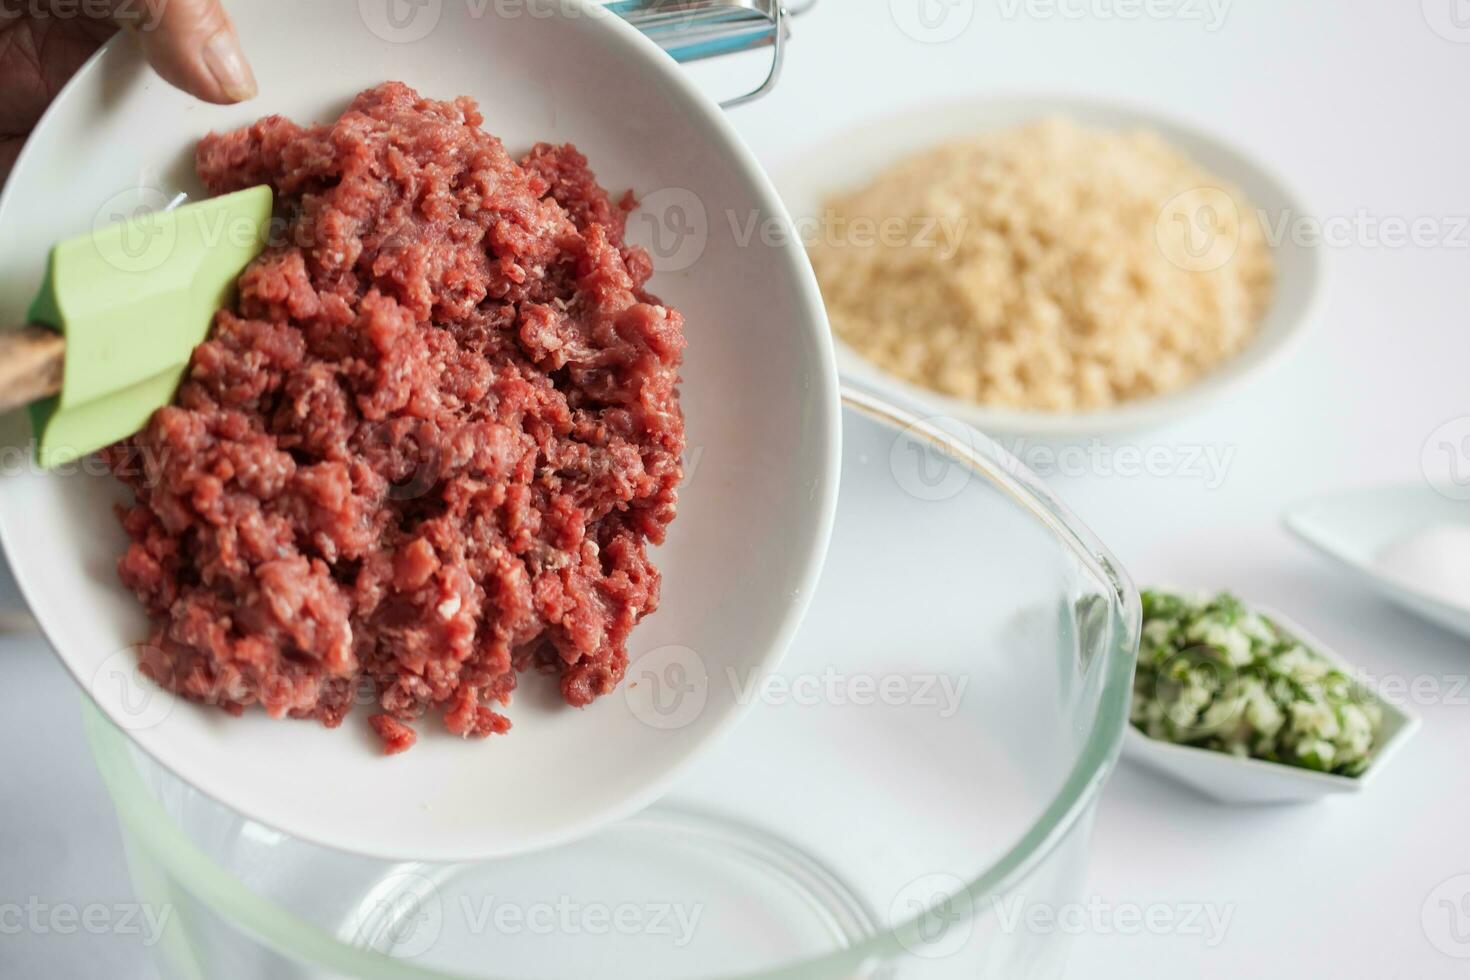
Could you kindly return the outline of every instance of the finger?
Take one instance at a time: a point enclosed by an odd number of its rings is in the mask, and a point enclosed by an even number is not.
[[[160,76],[177,87],[205,101],[224,104],[248,100],[258,92],[255,79],[238,40],[233,25],[220,0],[146,0],[149,17],[133,27],[150,63]]]

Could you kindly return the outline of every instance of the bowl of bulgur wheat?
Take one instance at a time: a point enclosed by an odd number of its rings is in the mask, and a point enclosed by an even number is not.
[[[1077,100],[1037,98],[993,98],[923,107],[837,133],[777,169],[777,182],[817,274],[837,342],[840,369],[849,379],[991,432],[1048,435],[1092,434],[1154,425],[1210,403],[1279,359],[1310,322],[1323,275],[1321,249],[1300,231],[1310,214],[1271,172],[1214,136],[1148,111]]]

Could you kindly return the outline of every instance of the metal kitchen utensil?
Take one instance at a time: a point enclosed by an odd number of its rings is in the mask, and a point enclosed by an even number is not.
[[[606,6],[655,41],[677,61],[682,63],[767,47],[773,48],[769,73],[755,89],[720,104],[727,109],[754,100],[770,91],[778,80],[783,65],[790,18],[805,12],[815,5],[815,0],[785,5],[778,0],[614,0]]]

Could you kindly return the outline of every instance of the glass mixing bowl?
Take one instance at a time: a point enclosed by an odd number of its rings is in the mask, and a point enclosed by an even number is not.
[[[138,901],[167,923],[153,951],[165,978],[241,977],[480,978],[784,978],[809,980],[1048,977],[1064,969],[1066,909],[1079,900],[1095,801],[1120,749],[1140,622],[1137,594],[1107,552],[1008,455],[964,426],[919,418],[854,390],[846,392],[841,502],[826,571],[800,636],[775,677],[758,687],[678,646],[645,651],[624,683],[657,685],[654,697],[610,698],[589,710],[631,710],[672,739],[698,714],[711,684],[729,684],[756,704],[742,725],[660,804],[573,844],[504,860],[463,864],[385,863],[303,843],[225,809],[155,764],[89,704],[86,721],[90,743],[118,812]],[[514,751],[510,739],[486,751]]]

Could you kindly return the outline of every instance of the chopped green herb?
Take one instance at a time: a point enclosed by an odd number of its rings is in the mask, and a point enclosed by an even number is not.
[[[1142,597],[1144,621],[1131,717],[1133,724],[1150,737],[1342,775],[1357,776],[1365,770],[1382,725],[1382,710],[1367,690],[1266,617],[1249,610],[1233,595],[1193,597],[1147,590]]]

